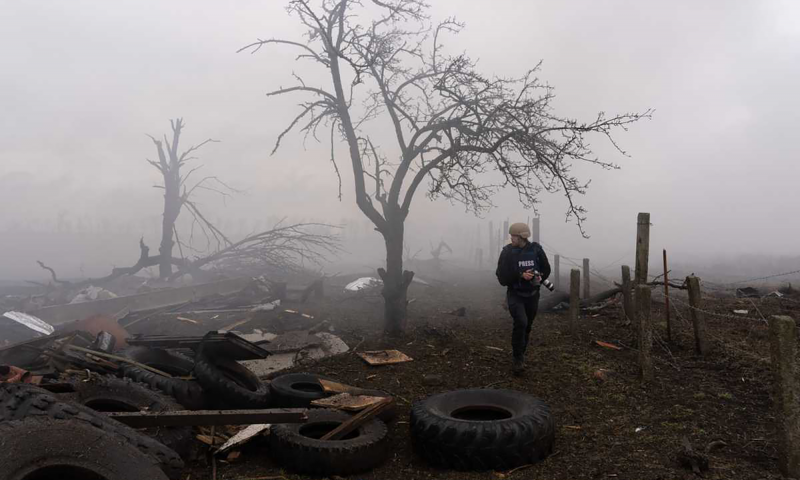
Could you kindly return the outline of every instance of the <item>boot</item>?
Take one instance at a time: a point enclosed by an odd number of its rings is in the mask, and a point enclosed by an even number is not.
[[[517,376],[521,376],[524,374],[525,370],[524,362],[522,358],[515,358],[513,361],[512,367],[512,371],[513,375]]]

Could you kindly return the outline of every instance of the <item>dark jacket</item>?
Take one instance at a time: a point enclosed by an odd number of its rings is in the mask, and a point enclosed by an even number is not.
[[[532,295],[539,290],[541,284],[535,279],[526,282],[522,277],[523,272],[530,270],[538,271],[543,279],[547,279],[552,271],[546,255],[541,245],[535,242],[527,242],[524,247],[514,247],[510,244],[505,246],[502,250],[499,258],[496,273],[499,283],[518,294],[525,296]]]

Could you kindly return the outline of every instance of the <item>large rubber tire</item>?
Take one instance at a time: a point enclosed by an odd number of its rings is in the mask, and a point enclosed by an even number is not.
[[[312,401],[329,396],[331,394],[325,392],[319,380],[321,376],[309,373],[291,373],[279,376],[273,379],[269,385],[271,397],[271,404],[273,408],[306,408],[310,407]]]
[[[130,364],[122,364],[120,370],[123,376],[145,384],[172,397],[185,408],[191,410],[201,410],[208,407],[208,400],[201,385],[197,381],[163,376]],[[143,347],[132,347],[121,351],[120,355],[150,367],[156,368],[176,377],[184,377],[191,376],[194,368],[194,361],[184,355],[166,350]]]
[[[204,389],[216,397],[215,403],[218,408],[227,409],[255,409],[268,408],[270,404],[269,389],[254,373],[234,360],[213,354],[201,346],[195,361],[194,374]]]
[[[376,418],[364,425],[355,432],[341,440],[324,441],[317,439],[352,417],[341,411],[325,409],[313,409],[308,411],[308,421],[303,424],[277,424],[272,427],[271,440],[271,450],[274,454],[275,458],[296,472],[324,476],[353,474],[370,470],[383,463],[388,456],[389,450],[386,425]]]
[[[323,375],[308,373],[291,373],[279,376],[273,379],[269,385],[271,398],[271,408],[312,408],[311,401],[331,396],[330,392],[326,393],[319,381],[321,379],[334,380]],[[386,422],[395,418],[397,414],[395,403],[377,417]],[[360,394],[381,397],[390,397],[389,393],[380,390],[368,389],[361,389]]]
[[[525,393],[508,390],[472,389],[447,392],[429,397],[413,404],[410,421],[412,441],[417,451],[432,465],[463,470],[504,470],[541,461],[552,452],[555,433],[555,423],[548,406],[544,402]]]
[[[164,480],[168,478],[160,469],[157,462],[120,438],[116,433],[105,431],[78,420],[59,420],[29,417],[24,420],[0,422],[0,477],[4,480],[35,480],[89,478],[100,480]]]
[[[154,413],[184,410],[173,398],[153,389],[142,383],[138,383],[128,378],[118,378],[111,376],[94,376],[86,381],[77,381],[73,382],[76,391],[78,403],[100,412],[136,412],[143,411]],[[154,438],[176,452],[185,460],[191,456],[194,439],[191,426],[184,427],[155,427],[140,430],[144,433]]]
[[[157,441],[82,405],[58,401],[54,396],[45,390],[31,385],[21,384],[0,384],[0,423],[17,420],[24,420],[30,417],[63,421],[78,422],[117,436],[120,441],[136,447],[138,450],[154,460],[168,477],[174,479],[179,479],[185,465],[177,453]]]

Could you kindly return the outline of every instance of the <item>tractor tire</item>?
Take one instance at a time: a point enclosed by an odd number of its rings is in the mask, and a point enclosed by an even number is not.
[[[330,396],[330,394],[325,392],[319,381],[320,378],[326,379],[324,377],[309,373],[292,373],[279,376],[273,379],[269,385],[271,397],[271,405],[275,408],[309,408],[312,401]]]
[[[0,476],[4,480],[33,480],[87,478],[98,480],[167,480],[167,476],[160,469],[157,461],[128,443],[114,432],[103,430],[77,419],[67,420],[56,420],[45,417],[28,417],[22,420],[0,422],[0,464],[2,468]]]
[[[303,424],[277,424],[272,427],[271,440],[271,450],[279,461],[295,472],[321,476],[348,475],[368,471],[383,463],[389,455],[389,448],[386,425],[378,419],[374,419],[343,439],[322,441],[318,439],[352,417],[348,414],[337,410],[313,409],[308,411],[308,421]]]
[[[446,392],[413,403],[410,420],[412,442],[416,450],[432,465],[460,470],[504,470],[541,461],[552,453],[555,433],[555,423],[549,407],[543,401],[521,392],[509,390],[472,389]]]
[[[130,364],[122,364],[120,369],[123,376],[145,384],[151,388],[162,392],[172,397],[185,408],[191,410],[201,410],[208,407],[208,397],[204,394],[202,386],[196,381],[179,378],[166,377]],[[132,347],[121,351],[120,355],[142,364],[165,372],[176,377],[186,377],[191,376],[194,368],[194,360],[178,353],[161,349],[142,347]]]
[[[173,398],[150,388],[145,384],[135,382],[128,378],[118,378],[111,376],[95,376],[86,381],[77,381],[73,382],[76,392],[77,402],[98,412],[134,412],[145,411],[153,413],[184,410]],[[149,435],[176,452],[185,460],[190,457],[194,443],[191,427],[155,427],[140,430],[145,434]]]
[[[229,409],[259,409],[268,408],[270,404],[269,389],[255,374],[235,360],[215,355],[201,346],[195,361],[194,374],[205,391],[216,397],[215,402],[218,408]]]
[[[179,479],[185,463],[176,452],[157,441],[80,404],[62,402],[45,390],[31,385],[23,384],[0,384],[0,423],[31,418],[48,419],[82,424],[117,436],[119,441],[133,446],[153,460],[170,479]]]

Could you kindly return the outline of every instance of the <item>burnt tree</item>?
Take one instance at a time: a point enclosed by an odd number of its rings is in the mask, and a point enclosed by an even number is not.
[[[190,177],[203,166],[196,166],[183,173],[182,169],[189,162],[196,159],[192,154],[208,143],[217,141],[208,139],[199,144],[191,146],[183,152],[179,153],[180,136],[185,125],[182,119],[171,120],[172,142],[164,134],[163,141],[151,136],[158,154],[158,161],[146,160],[158,170],[163,178],[163,184],[155,187],[164,190],[164,204],[161,239],[159,251],[159,275],[163,280],[172,276],[173,250],[177,242],[181,246],[177,233],[176,222],[184,206],[194,217],[193,225],[197,225],[203,230],[207,239],[215,239],[218,246],[230,243],[223,233],[203,216],[191,199],[192,193],[199,189],[211,190],[224,195],[229,188],[214,176],[203,177],[191,187],[187,187]]]
[[[313,80],[328,79],[318,84],[294,75],[297,84],[268,93],[272,96],[295,93],[307,95],[298,114],[278,137],[273,154],[286,134],[296,128],[315,137],[319,127],[330,128],[331,160],[338,176],[334,145],[337,135],[346,142],[354,177],[356,203],[385,239],[387,268],[378,270],[384,284],[386,333],[395,334],[404,329],[407,305],[406,292],[414,273],[403,270],[404,223],[417,190],[426,186],[429,199],[441,197],[460,202],[477,213],[491,207],[491,197],[500,187],[515,187],[522,205],[535,208],[539,193],[563,191],[567,200],[567,218],[574,218],[581,230],[586,211],[575,199],[588,187],[569,172],[572,162],[588,162],[604,168],[619,168],[594,157],[584,136],[592,132],[611,138],[611,132],[650,115],[650,111],[607,116],[602,113],[588,123],[557,116],[552,112],[553,89],[537,79],[538,65],[518,78],[504,78],[480,74],[474,61],[464,54],[449,55],[441,43],[445,35],[459,33],[464,26],[452,18],[433,24],[427,14],[428,6],[421,0],[292,0],[286,9],[308,29],[305,40],[261,39],[239,50],[254,52],[271,43],[298,50],[297,61],[310,61],[326,72]],[[387,121],[393,135],[392,148],[381,148],[375,123]]]

